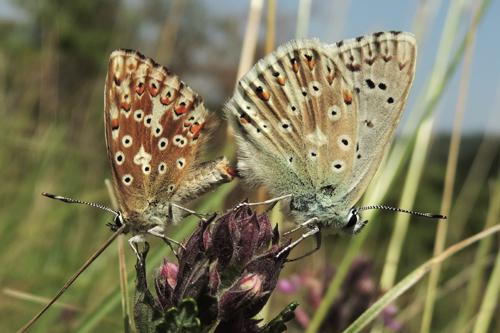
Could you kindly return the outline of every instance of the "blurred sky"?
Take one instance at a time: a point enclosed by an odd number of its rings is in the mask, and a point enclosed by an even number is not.
[[[312,0],[311,15],[307,36],[317,37],[322,41],[328,43],[377,31],[388,30],[401,30],[413,32],[413,23],[419,1],[383,0],[372,1],[364,0]],[[467,99],[467,107],[463,126],[466,132],[480,132],[485,131],[500,134],[500,41],[500,27],[499,23],[500,13],[500,1],[493,1],[478,30]],[[432,68],[444,23],[449,1],[427,0],[426,2],[436,7],[435,19],[428,25],[419,48],[420,52],[416,78],[410,96],[408,111],[423,98],[423,92]],[[243,36],[250,1],[199,0],[207,9],[206,13],[208,17],[222,18],[227,17],[238,17],[241,25],[239,33]],[[278,23],[276,41],[279,44],[295,37],[298,0],[278,0]],[[436,124],[439,130],[449,131],[452,126],[458,87],[458,80],[461,73],[461,68],[447,89],[439,106],[439,112]],[[8,0],[0,0],[0,19],[29,20],[29,16],[13,6]],[[461,27],[463,33],[469,24],[469,17],[464,17]],[[124,0],[125,5],[137,6],[140,0]],[[261,32],[262,37],[265,29],[265,12],[262,19]],[[469,1],[471,10],[477,1]],[[235,59],[239,59],[239,54],[233,54]]]

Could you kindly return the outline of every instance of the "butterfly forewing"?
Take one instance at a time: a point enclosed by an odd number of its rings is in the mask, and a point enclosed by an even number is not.
[[[235,97],[227,104],[227,109],[235,123],[239,139],[241,168],[246,177],[255,178],[262,183],[270,184],[271,189],[279,194],[289,191],[291,184],[297,191],[308,191],[330,185],[336,186],[351,172],[354,152],[354,140],[356,133],[357,101],[354,97],[352,88],[349,83],[335,67],[331,57],[317,40],[300,40],[288,43],[280,47],[277,51],[261,60],[240,82]],[[269,168],[260,168],[254,164],[254,155],[258,153],[258,164],[263,157],[267,160],[265,165],[277,166]],[[279,171],[280,174],[272,175],[273,170]]]
[[[174,195],[185,176],[192,170],[199,148],[200,133],[203,128],[207,114],[200,97],[189,88],[177,77],[161,66],[137,52],[128,50],[118,50],[111,53],[105,87],[105,132],[109,158],[111,162],[114,185],[121,210],[125,217],[135,213],[140,215],[151,203],[168,201]]]

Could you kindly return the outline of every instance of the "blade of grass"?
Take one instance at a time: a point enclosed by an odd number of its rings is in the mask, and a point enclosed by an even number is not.
[[[400,296],[413,286],[427,274],[430,272],[433,266],[441,263],[453,255],[484,238],[500,232],[500,225],[495,225],[495,226],[481,232],[458,243],[451,246],[437,256],[427,261],[409,274],[392,288],[388,291],[376,302],[369,308],[342,333],[356,333],[360,332],[378,316],[385,308],[396,300]]]
[[[299,0],[297,19],[296,31],[295,38],[300,39],[298,38],[303,38],[307,37],[308,33],[310,16],[311,6],[311,0]]]
[[[124,239],[124,235],[122,234],[117,238],[118,254],[119,263],[120,285],[121,299],[123,323],[124,323],[124,332],[129,333],[131,330],[132,325],[131,320],[132,318],[130,308],[130,298],[128,292],[128,283],[127,270],[125,258]],[[108,192],[113,209],[118,210],[118,202],[113,190],[111,182],[107,178],[105,181],[105,185]]]
[[[500,285],[500,249],[497,255],[497,259],[495,264],[494,269],[489,280],[483,301],[478,315],[475,324],[474,328],[473,333],[484,333],[488,332],[489,327],[497,305],[499,297]]]
[[[240,59],[237,75],[237,81],[250,69],[254,61],[255,52],[257,44],[258,38],[259,24],[261,19],[263,4],[263,0],[251,0],[250,4],[249,13],[247,21]]]
[[[1,291],[6,295],[15,298],[43,305],[47,304],[50,300],[49,298],[38,296],[18,290],[13,289],[9,288],[5,288]],[[53,303],[53,307],[57,307],[74,312],[80,312],[81,310],[80,308],[74,305],[69,304],[57,301]]]
[[[479,2],[474,14],[472,24],[466,35],[464,73],[460,83],[455,120],[452,135],[448,160],[445,177],[445,185],[441,209],[444,214],[449,214],[453,194],[460,141],[462,120],[465,107],[465,97],[467,94],[470,70],[474,41],[479,21],[479,14],[487,1]],[[430,332],[437,287],[440,275],[440,265],[435,265],[430,274],[424,311],[422,319],[420,333]],[[438,226],[434,248],[434,256],[438,255],[444,250],[448,227],[448,223],[440,223]]]
[[[492,107],[491,113],[487,122],[483,137],[481,142],[461,188],[454,202],[450,216],[454,220],[453,236],[457,239],[461,239],[466,222],[474,211],[476,206],[477,199],[483,188],[490,169],[492,165],[499,148],[500,142],[497,137],[488,132],[488,125],[493,125],[500,116],[500,81],[497,86],[496,101]]]

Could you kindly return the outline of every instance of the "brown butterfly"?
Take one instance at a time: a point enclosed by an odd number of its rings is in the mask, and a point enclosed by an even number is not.
[[[109,60],[104,92],[104,118],[107,153],[111,166],[114,192],[119,204],[119,211],[114,211],[104,206],[44,193],[44,195],[70,203],[83,203],[108,210],[116,214],[112,229],[117,230],[123,226],[123,233],[132,232],[135,236],[129,241],[135,251],[134,243],[142,240],[143,235],[148,233],[165,238],[163,231],[166,224],[178,222],[189,211],[179,205],[195,198],[221,184],[231,181],[235,175],[235,171],[224,157],[208,162],[199,162],[199,156],[207,137],[206,126],[211,120],[200,96],[166,68],[136,51],[121,49],[112,52]]]
[[[162,228],[165,222],[176,222],[182,214],[173,214],[169,210],[170,204],[186,202],[213,188],[217,185],[233,180],[234,172],[224,157],[212,162],[199,163],[198,157],[206,138],[205,129],[209,116],[200,96],[164,67],[135,51],[127,50],[118,50],[111,53],[105,87],[105,107],[104,114],[107,151],[112,171],[114,188],[124,222],[134,233],[144,233],[155,227]]]

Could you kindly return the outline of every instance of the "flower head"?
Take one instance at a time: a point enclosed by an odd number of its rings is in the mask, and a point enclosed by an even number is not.
[[[258,332],[258,321],[252,319],[264,306],[276,286],[280,272],[286,260],[288,251],[278,257],[277,254],[288,244],[280,244],[278,230],[272,227],[266,214],[258,215],[246,206],[241,206],[218,217],[214,216],[205,221],[201,221],[198,226],[179,253],[177,265],[165,260],[158,272],[155,282],[158,299],[155,305],[160,313],[177,306],[184,300],[188,298],[194,299],[200,310],[199,317],[204,328],[217,324],[216,331],[238,329],[247,332]],[[146,280],[137,282],[145,284]]]

